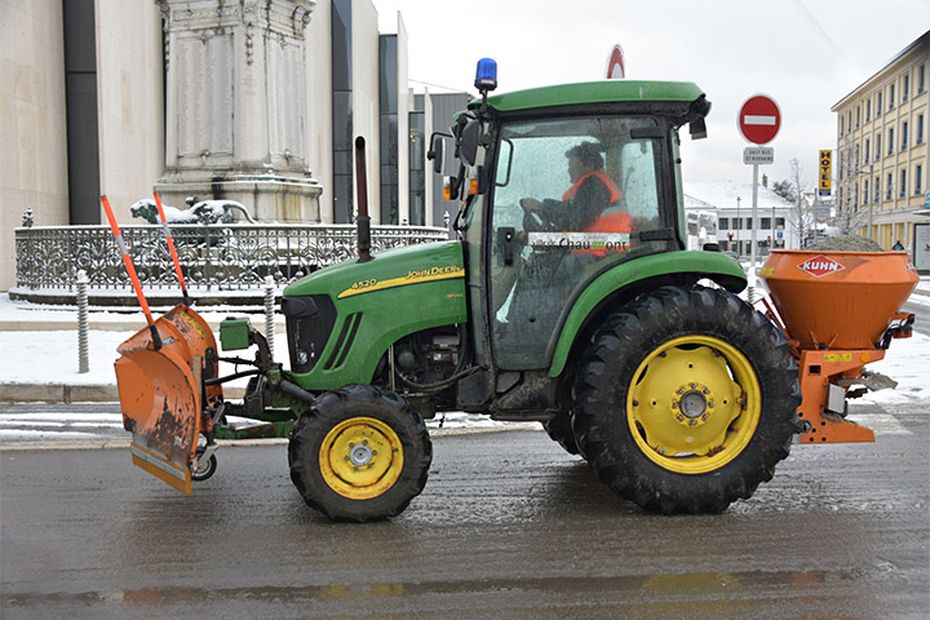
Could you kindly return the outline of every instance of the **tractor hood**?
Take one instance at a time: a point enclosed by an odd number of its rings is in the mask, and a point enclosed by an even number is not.
[[[394,288],[441,280],[465,278],[462,247],[459,241],[446,241],[435,243],[409,245],[376,254],[370,262],[347,261],[321,269],[290,285],[284,291],[284,297],[301,297],[315,295],[329,295],[334,301]]]
[[[465,275],[462,244],[456,241],[412,245],[376,254],[371,261],[360,263],[352,260],[320,270],[286,288],[284,306],[293,301],[296,312],[283,311],[288,318],[288,334],[292,376],[303,389],[318,391],[344,385],[371,383],[378,364],[392,344],[410,334],[437,327],[462,323],[468,319],[465,290]],[[300,309],[309,307],[297,298],[312,298],[315,312],[302,315]]]

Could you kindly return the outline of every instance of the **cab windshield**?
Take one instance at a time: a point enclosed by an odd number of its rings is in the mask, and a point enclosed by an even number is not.
[[[642,232],[664,228],[661,206],[663,202],[663,158],[667,157],[664,137],[668,131],[657,118],[646,116],[608,116],[511,122],[502,125],[499,136],[496,178],[491,216],[492,238],[491,258],[491,306],[496,360],[504,368],[542,368],[547,364],[546,351],[562,310],[591,277],[605,268],[630,257],[665,250],[667,241],[640,241]]]

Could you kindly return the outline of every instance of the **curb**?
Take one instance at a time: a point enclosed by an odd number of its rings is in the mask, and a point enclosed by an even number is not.
[[[0,383],[0,403],[23,403],[34,402],[57,403],[102,402],[116,402],[120,400],[116,384],[67,385],[57,384],[5,383]],[[244,394],[244,388],[231,387],[224,390],[224,395],[228,398],[233,399],[242,398]]]

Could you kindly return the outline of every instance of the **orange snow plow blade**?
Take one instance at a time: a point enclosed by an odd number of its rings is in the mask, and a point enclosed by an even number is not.
[[[155,325],[163,345],[158,350],[154,347],[149,328],[142,329],[117,348],[121,356],[115,364],[124,428],[133,434],[131,449],[133,463],[184,494],[191,494],[191,465],[196,457],[197,439],[202,429],[203,395],[210,401],[221,396],[221,387],[213,386],[203,389],[203,380],[217,376],[216,343],[212,330],[199,314],[182,304],[157,319]]]

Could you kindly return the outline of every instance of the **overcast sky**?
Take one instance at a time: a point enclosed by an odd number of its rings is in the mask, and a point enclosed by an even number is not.
[[[760,169],[774,180],[788,178],[790,158],[800,159],[806,184],[815,184],[818,148],[836,148],[836,118],[829,108],[930,28],[930,3],[926,0],[709,0],[705,2],[682,0],[572,0],[548,3],[537,0],[474,0],[459,3],[442,0],[373,0],[379,14],[381,32],[396,32],[396,11],[401,11],[409,39],[409,78],[471,92],[476,61],[486,55],[497,60],[500,92],[555,83],[603,79],[608,55],[615,42],[623,46],[628,79],[694,80],[714,105],[708,120],[708,139],[694,142],[683,132],[684,180],[751,182],[751,167],[742,165],[741,152],[746,143],[738,132],[736,117],[740,106],[750,95],[762,93],[773,97],[780,106],[782,121],[780,133],[770,145],[775,148],[775,164]]]

